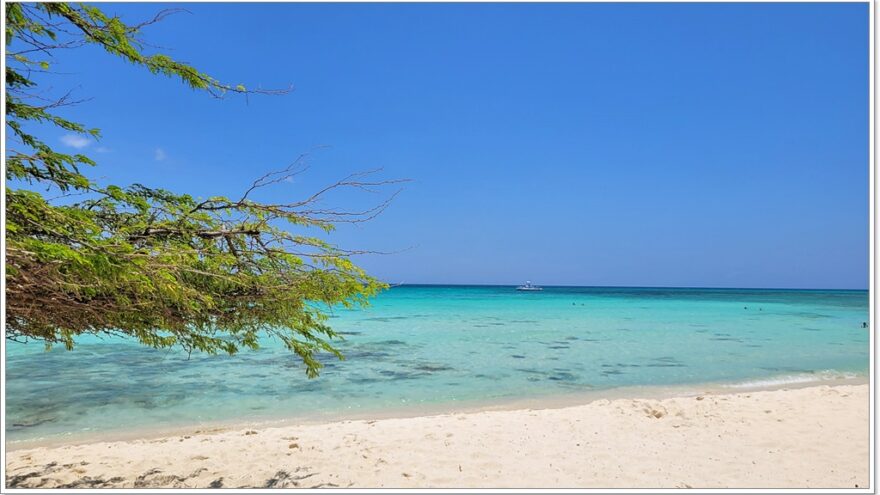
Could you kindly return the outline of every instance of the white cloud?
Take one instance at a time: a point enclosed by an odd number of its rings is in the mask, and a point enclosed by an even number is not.
[[[111,150],[108,148],[101,146],[95,149],[96,152],[101,153],[109,153]]]
[[[154,157],[156,161],[162,161],[166,159],[167,155],[165,151],[161,148],[156,148],[154,152]]]
[[[67,134],[61,137],[61,141],[66,145],[77,149],[81,149],[86,147],[91,144],[91,140],[89,138],[79,135],[71,134]]]

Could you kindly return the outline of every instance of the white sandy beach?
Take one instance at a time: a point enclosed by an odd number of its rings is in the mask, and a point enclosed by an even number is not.
[[[352,421],[258,429],[221,429],[163,438],[15,450],[7,452],[7,487],[478,487],[625,488],[633,487],[706,488],[724,487],[867,488],[869,481],[869,385],[828,386],[657,399],[602,399],[584,405],[554,409],[494,411],[369,421]]]

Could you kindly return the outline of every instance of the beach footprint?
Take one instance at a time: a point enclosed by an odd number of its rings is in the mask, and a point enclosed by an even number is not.
[[[647,416],[657,419],[660,419],[667,415],[668,413],[667,409],[661,405],[652,406],[647,404],[643,409]]]

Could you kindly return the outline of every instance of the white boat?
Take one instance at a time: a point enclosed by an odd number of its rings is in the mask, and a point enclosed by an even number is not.
[[[523,285],[519,286],[515,289],[518,291],[541,291],[544,289],[543,288],[536,286],[532,285],[530,281],[528,281]]]

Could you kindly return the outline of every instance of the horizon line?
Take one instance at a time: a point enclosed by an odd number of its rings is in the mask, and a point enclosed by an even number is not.
[[[640,286],[618,285],[581,285],[559,284],[550,284],[548,285],[538,285],[538,287],[549,288],[595,288],[618,289],[691,289],[714,290],[767,290],[790,291],[852,291],[869,292],[871,288],[803,288],[781,287],[722,287],[700,286]],[[464,287],[516,287],[521,284],[499,284],[453,283],[393,283],[387,282],[391,288],[406,286],[435,286],[439,287],[443,286]]]

